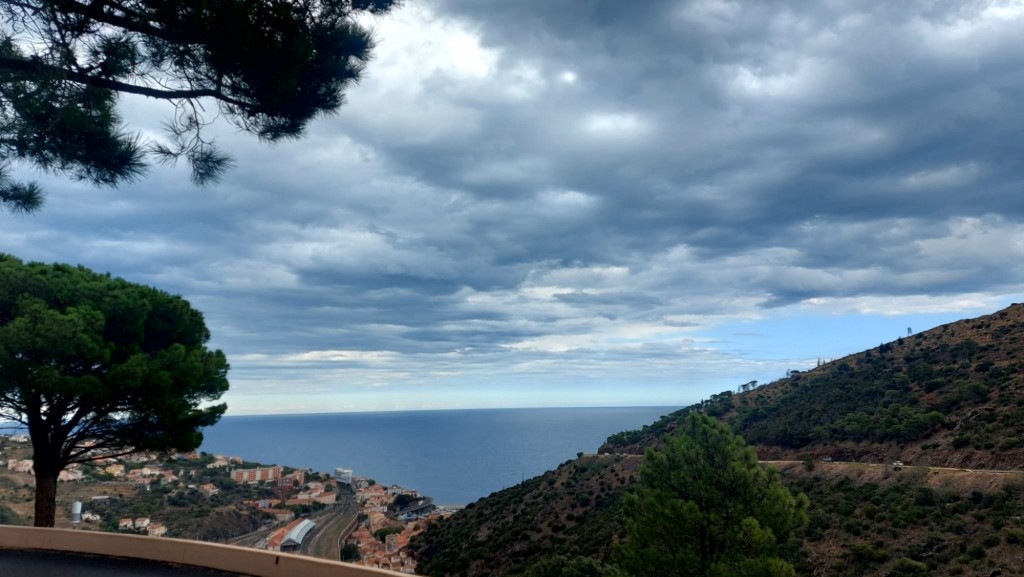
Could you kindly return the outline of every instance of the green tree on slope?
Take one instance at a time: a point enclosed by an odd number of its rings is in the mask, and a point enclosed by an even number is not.
[[[11,256],[0,254],[0,418],[24,424],[31,438],[36,485],[35,526],[54,526],[57,477],[66,466],[141,450],[193,450],[202,443],[201,428],[214,424],[226,410],[225,404],[213,404],[228,388],[225,354],[205,348],[210,335],[200,314],[183,299],[158,290],[69,265],[25,264]]]
[[[777,470],[760,466],[754,451],[725,424],[705,415],[693,413],[685,420],[661,450],[647,449],[639,485],[626,499],[624,506],[627,523],[627,538],[616,550],[616,558],[622,568],[636,577],[698,576],[703,577],[780,577],[794,575],[793,566],[779,557],[779,545],[786,542],[794,531],[806,523],[807,498],[801,494],[794,497],[781,482]]]

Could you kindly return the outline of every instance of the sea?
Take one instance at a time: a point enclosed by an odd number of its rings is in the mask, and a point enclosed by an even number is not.
[[[594,453],[611,434],[648,425],[679,407],[481,409],[289,415],[225,416],[215,426],[205,429],[201,452],[241,457],[248,461],[331,473],[337,467],[352,469],[355,476],[371,478],[385,485],[394,484],[432,497],[437,504],[465,505],[550,470],[581,453]]]

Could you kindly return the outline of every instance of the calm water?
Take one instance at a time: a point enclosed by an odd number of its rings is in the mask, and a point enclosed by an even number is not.
[[[419,490],[443,504],[466,504],[551,469],[582,452],[595,452],[609,435],[624,430],[637,429],[676,409],[672,407],[630,407],[618,408],[501,409],[224,417],[218,424],[204,431],[205,438],[201,450],[211,453],[240,456],[251,461],[331,472],[336,466],[354,469],[354,475],[373,478],[380,482]]]

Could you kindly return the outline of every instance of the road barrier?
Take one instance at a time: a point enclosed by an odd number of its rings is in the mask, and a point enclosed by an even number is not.
[[[8,526],[0,525],[0,549],[37,550],[82,553],[113,557],[139,559],[193,566],[260,577],[379,577],[384,575],[395,576],[393,572],[332,561],[281,553],[277,553],[226,545],[178,539],[63,529]]]

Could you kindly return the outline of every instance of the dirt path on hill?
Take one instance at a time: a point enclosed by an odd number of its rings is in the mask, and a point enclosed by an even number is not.
[[[816,475],[832,479],[846,477],[859,483],[886,483],[909,477],[917,477],[926,487],[955,489],[962,492],[975,490],[988,491],[1001,487],[1008,483],[1024,481],[1024,471],[1004,470],[969,469],[906,465],[897,467],[892,464],[849,462],[814,462],[812,470],[808,471],[803,461],[761,461],[776,466],[785,476]]]
[[[830,461],[826,462],[814,462],[814,468],[825,466],[847,466],[876,467],[889,468],[893,470],[912,469],[923,469],[931,471],[942,471],[958,473],[973,473],[988,474],[1011,475],[1024,475],[1024,471],[1016,470],[976,469],[963,468],[930,466],[925,465],[919,466],[911,464],[905,464],[898,466],[888,463],[870,463],[843,461]],[[804,461],[787,461],[758,461],[763,464],[784,465],[799,465],[804,466]]]
[[[844,476],[859,482],[873,482],[878,483],[904,476],[920,475],[927,486],[956,488],[960,490],[990,490],[1012,481],[1024,481],[1024,470],[1010,470],[944,467],[907,464],[898,467],[891,463],[880,463],[837,461],[814,461],[812,470],[808,470],[804,461],[788,460],[761,460],[762,464],[775,466],[788,475],[817,474],[833,478]],[[644,455],[626,454],[592,454],[584,456],[595,457],[611,457],[615,456],[632,459],[642,459]]]

